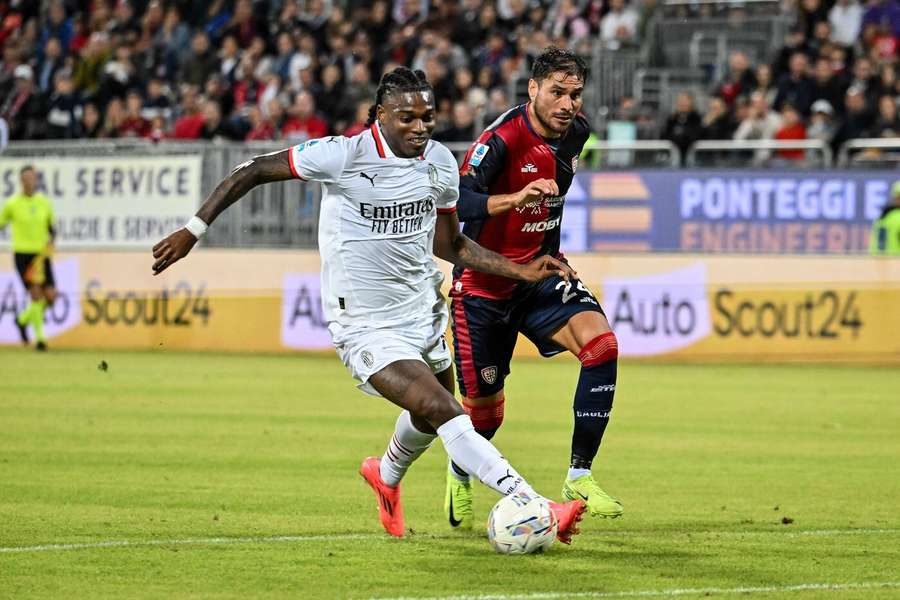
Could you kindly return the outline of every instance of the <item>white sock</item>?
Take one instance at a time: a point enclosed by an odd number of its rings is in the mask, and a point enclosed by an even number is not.
[[[573,480],[583,476],[592,474],[590,469],[572,468],[568,469],[567,480]]]
[[[419,431],[412,423],[409,411],[403,411],[397,419],[394,433],[380,462],[380,474],[382,479],[387,485],[394,487],[399,484],[409,467],[431,444],[438,436]]]
[[[450,420],[436,430],[441,438],[446,451],[452,460],[470,474],[475,476],[483,483],[501,494],[506,495],[521,491],[529,492],[538,495],[517,471],[509,463],[490,442],[476,432],[469,416],[464,414]]]

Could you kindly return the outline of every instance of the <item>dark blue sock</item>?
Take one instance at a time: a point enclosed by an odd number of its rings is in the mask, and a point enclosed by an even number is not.
[[[596,455],[609,420],[614,398],[617,370],[617,358],[591,366],[582,366],[576,390],[573,407],[574,417],[574,426],[571,449],[570,468],[590,469],[593,460]]]

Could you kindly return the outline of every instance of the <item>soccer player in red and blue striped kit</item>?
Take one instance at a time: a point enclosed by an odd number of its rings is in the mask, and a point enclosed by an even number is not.
[[[574,421],[570,463],[562,493],[567,498],[585,500],[590,515],[616,518],[623,513],[622,504],[599,487],[590,470],[611,414],[616,382],[618,343],[596,298],[581,281],[552,277],[538,283],[524,283],[466,268],[456,268],[451,291],[451,311],[457,373],[464,406],[479,434],[490,440],[504,421],[504,382],[519,332],[528,337],[546,358],[567,350],[579,357],[581,367],[573,405]],[[583,59],[569,51],[549,46],[536,58],[529,84],[530,102],[507,111],[484,131],[469,151],[462,166],[457,210],[466,237],[520,264],[546,254],[560,259],[560,229],[565,197],[577,169],[577,160],[590,133],[589,123],[580,111],[588,71]],[[444,510],[452,527],[472,527],[472,491],[468,474],[450,461]]]

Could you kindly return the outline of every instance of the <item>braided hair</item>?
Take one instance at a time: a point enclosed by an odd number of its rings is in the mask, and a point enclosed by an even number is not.
[[[401,93],[433,91],[424,72],[420,70],[414,70],[404,67],[397,67],[383,76],[377,89],[375,103],[370,107],[366,127],[370,126],[376,122],[377,107],[383,104],[385,96]]]

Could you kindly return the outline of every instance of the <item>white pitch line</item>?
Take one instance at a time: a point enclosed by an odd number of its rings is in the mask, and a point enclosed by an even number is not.
[[[220,537],[183,539],[117,540],[83,543],[53,544],[26,546],[0,547],[0,553],[26,553],[128,547],[202,545],[257,544],[355,540],[384,538],[383,534],[339,534],[335,535],[251,537]]]
[[[756,536],[766,536],[775,535],[785,537],[823,536],[854,535],[861,535],[900,534],[900,528],[868,528],[846,529],[798,530],[791,530],[786,528],[775,530],[750,530],[746,531],[708,530],[647,530],[643,531],[613,530],[602,532],[603,537],[661,534],[707,536],[735,537]]]
[[[223,545],[319,542],[377,539],[386,540],[391,539],[380,533],[358,533],[352,534],[297,536],[222,537],[178,539],[122,540],[112,540],[95,542],[0,547],[0,554],[11,553],[28,553],[130,547],[175,546],[196,545]],[[757,536],[776,536],[789,537],[900,534],[900,529],[859,529],[799,530],[795,531],[779,530],[742,532],[709,530],[647,530],[643,531],[627,530],[610,530],[598,533],[602,536],[614,537],[643,536],[657,534],[734,537]],[[458,536],[425,534],[411,536],[411,541],[465,539]]]
[[[900,582],[889,582],[853,583],[814,583],[780,586],[738,587],[734,588],[679,588],[656,590],[638,590],[614,592],[581,592],[571,593],[557,592],[514,594],[465,595],[430,597],[417,597],[409,596],[403,597],[383,598],[377,600],[553,600],[571,598],[594,598],[599,599],[610,598],[649,597],[673,597],[691,595],[734,594],[746,594],[815,591],[832,591],[868,589],[900,588]]]

